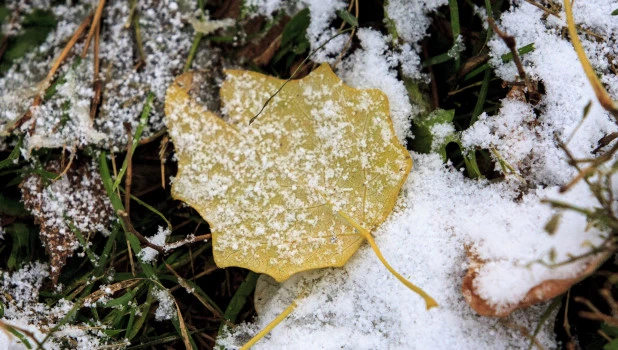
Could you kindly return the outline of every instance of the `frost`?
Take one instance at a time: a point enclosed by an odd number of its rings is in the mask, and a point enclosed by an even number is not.
[[[166,88],[183,67],[191,44],[191,26],[188,22],[192,16],[197,2],[182,2],[182,7],[173,1],[138,1],[136,11],[145,58],[141,61],[134,35],[134,24],[129,29],[125,26],[130,13],[130,2],[125,1],[111,2],[104,8],[103,25],[100,48],[101,70],[99,77],[103,84],[103,97],[96,120],[92,121],[89,115],[94,80],[92,46],[88,55],[84,59],[65,62],[57,74],[57,93],[49,96],[41,106],[32,108],[33,116],[29,122],[22,126],[23,131],[35,130],[34,136],[25,138],[29,148],[66,146],[70,148],[93,144],[105,147],[119,147],[126,143],[127,138],[123,123],[128,123],[135,131],[144,102],[149,91],[154,92],[157,98],[143,135],[147,137],[162,129],[163,101]],[[52,64],[81,21],[85,18],[96,3],[88,2],[68,6],[64,5],[52,5],[48,2],[37,2],[37,8],[53,10],[58,22],[57,28],[50,33],[38,52],[31,52],[16,62],[0,80],[0,136],[29,109],[36,94],[40,92],[39,84],[45,77]],[[83,40],[74,47],[74,52],[82,52]],[[32,130],[31,123],[37,126]]]
[[[153,295],[158,301],[158,306],[155,313],[155,319],[158,321],[168,320],[176,317],[176,311],[173,298],[167,290],[163,289],[157,289],[153,291]]]
[[[52,307],[39,302],[39,291],[45,278],[49,276],[48,266],[37,262],[25,266],[12,273],[0,271],[0,301],[5,307],[5,313],[1,320],[7,324],[32,332],[39,342],[44,339],[49,331],[73,308],[74,304],[69,301],[61,299]],[[81,350],[87,350],[107,344],[106,335],[99,329],[102,327],[93,327],[87,324],[76,323],[69,325],[62,325],[48,340],[45,345],[45,349],[60,350],[68,342],[75,344],[73,348]],[[18,339],[0,330],[0,349],[20,349],[24,346]]]

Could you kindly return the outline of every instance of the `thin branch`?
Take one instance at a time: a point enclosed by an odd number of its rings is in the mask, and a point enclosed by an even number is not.
[[[100,22],[96,24],[97,28],[95,32],[94,55],[94,69],[93,84],[94,96],[91,102],[90,117],[91,120],[94,120],[101,100],[102,88],[102,83],[99,76],[100,70],[100,61],[99,57],[100,45],[100,36],[101,24]]]
[[[140,241],[140,242],[162,254],[166,252],[165,248],[157,245],[153,244],[134,228],[127,213],[122,210],[118,210],[117,213],[129,231],[137,237]]]
[[[525,81],[527,87],[528,85],[528,79],[522,64],[516,45],[516,41],[514,37],[507,34],[500,29],[495,22],[493,18],[489,17],[488,16],[487,20],[490,25],[495,33],[501,38],[510,50],[517,68],[520,78]]]
[[[93,36],[97,30],[99,24],[101,20],[103,9],[105,5],[105,0],[99,0],[99,1],[94,17],[93,21],[87,36],[81,56],[83,58],[85,57],[91,41]]]

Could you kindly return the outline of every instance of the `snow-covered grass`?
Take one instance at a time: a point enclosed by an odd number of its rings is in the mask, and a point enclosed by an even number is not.
[[[379,10],[340,0],[314,1],[246,0],[200,10],[201,1],[182,0],[111,1],[103,7],[98,52],[100,71],[95,77],[95,44],[80,58],[86,35],[81,36],[49,87],[44,78],[80,24],[100,3],[87,0],[70,5],[15,0],[0,8],[0,18],[9,53],[32,26],[27,16],[53,16],[58,25],[34,48],[20,57],[3,57],[0,66],[0,149],[9,159],[0,163],[0,183],[6,183],[0,196],[0,349],[45,341],[44,348],[124,347],[138,345],[208,348],[217,345],[240,348],[294,302],[297,308],[254,348],[394,349],[423,348],[527,348],[531,342],[548,349],[560,347],[553,330],[560,294],[596,267],[616,233],[613,137],[618,130],[614,116],[599,103],[566,32],[566,13],[552,1],[509,1],[501,8],[485,8],[491,1],[389,1]],[[187,64],[200,72],[202,92],[192,91],[211,108],[216,108],[222,68],[245,68],[286,77],[311,51],[313,63],[329,62],[343,82],[355,88],[382,90],[387,96],[397,139],[409,148],[414,164],[389,218],[372,233],[384,255],[397,271],[429,293],[440,306],[427,311],[422,300],[389,274],[368,246],[363,246],[344,267],[302,272],[279,284],[264,274],[258,280],[234,267],[223,271],[214,266],[206,223],[195,211],[169,199],[170,176],[175,175],[174,157],[162,115],[166,88]],[[618,9],[618,0],[575,1],[573,12],[585,52],[610,97],[618,97],[618,23],[612,12]],[[277,35],[293,37],[301,29],[299,52],[288,51],[280,62],[257,67],[252,62],[257,55],[276,52]],[[499,29],[514,38],[518,49],[531,44],[532,50],[520,56],[528,79],[521,78],[504,39],[488,31],[487,16],[495,17]],[[351,16],[358,10],[360,27],[330,41],[347,24],[339,18],[349,7]],[[285,26],[287,19],[307,7],[309,21],[300,27]],[[126,156],[127,142],[143,128],[142,143]],[[455,118],[424,124],[431,112]],[[92,108],[98,80],[103,85],[100,104]],[[263,101],[253,100],[235,103],[258,110]],[[149,93],[153,93],[154,103],[140,120]],[[192,129],[181,142],[188,144],[201,131]],[[11,127],[30,110],[31,115],[22,125]],[[571,183],[585,167],[590,175]],[[498,320],[480,315],[510,315]],[[34,104],[40,92],[46,97]]]

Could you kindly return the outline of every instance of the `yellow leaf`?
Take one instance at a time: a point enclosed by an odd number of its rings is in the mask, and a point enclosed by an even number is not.
[[[303,79],[290,81],[270,101],[254,123],[248,122],[286,81],[252,72],[229,70],[220,92],[225,119],[208,111],[189,95],[193,82],[193,73],[186,73],[177,78],[167,91],[165,108],[168,128],[175,145],[178,159],[178,173],[173,182],[172,195],[194,207],[211,226],[214,258],[219,267],[238,266],[269,275],[281,282],[298,271],[344,265],[374,229],[383,222],[392,210],[399,192],[412,166],[412,161],[406,149],[397,140],[389,115],[388,99],[380,90],[357,90],[344,85],[325,63]]]

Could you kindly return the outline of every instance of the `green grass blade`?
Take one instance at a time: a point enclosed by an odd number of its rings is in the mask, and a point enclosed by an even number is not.
[[[133,136],[132,152],[134,153],[138,145],[142,135],[145,124],[146,125],[152,107],[152,103],[155,96],[153,92],[149,92],[141,114],[139,123]],[[125,157],[125,159],[120,170],[116,179],[113,184],[113,190],[115,191],[119,185],[123,178],[128,166],[128,157]]]
[[[259,274],[254,272],[250,271],[247,275],[242,283],[234,295],[227,307],[224,314],[224,319],[228,322],[235,322],[240,312],[246,304],[248,298],[255,289]],[[222,322],[219,331],[219,337],[220,336],[226,322]]]
[[[483,108],[485,104],[492,72],[491,70],[486,70],[484,74],[484,78],[483,79],[481,88],[479,92],[478,99],[472,114],[470,125],[474,124],[478,119],[479,115],[483,112]]]
[[[458,7],[457,0],[449,0],[450,15],[452,32],[453,40],[453,46],[457,45],[457,41],[460,34],[459,8]],[[458,50],[453,50],[456,52],[455,57],[455,68],[457,72],[460,67],[460,56]]]
[[[18,140],[18,142],[14,149],[11,152],[7,158],[1,161],[0,162],[0,169],[3,169],[8,167],[12,165],[14,165],[15,162],[19,157],[21,151],[20,149],[22,145],[23,141],[23,135],[21,135]]]

